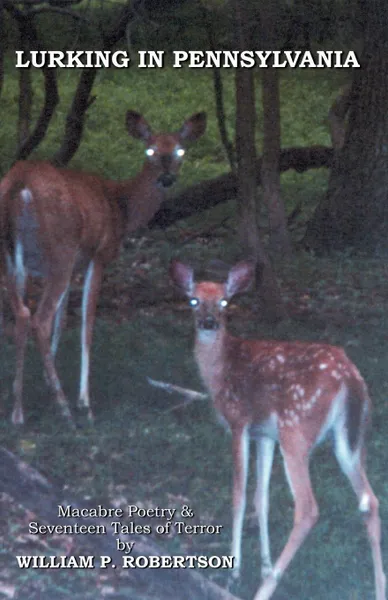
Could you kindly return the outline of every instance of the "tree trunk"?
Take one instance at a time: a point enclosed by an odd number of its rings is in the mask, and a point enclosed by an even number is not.
[[[331,138],[333,149],[337,152],[342,149],[345,141],[347,126],[347,116],[350,108],[351,96],[351,84],[347,84],[341,89],[339,94],[334,101],[329,111],[328,118]]]
[[[268,212],[270,236],[269,242],[271,252],[275,258],[289,258],[291,254],[291,244],[287,226],[287,220],[285,208],[281,195],[280,173],[279,168],[280,144],[280,116],[278,71],[272,68],[263,70],[262,78],[263,118],[263,127],[264,133],[262,167],[261,174],[263,195],[263,199],[268,208]]]
[[[388,3],[384,0],[374,0],[365,4],[360,0],[360,5],[364,12],[363,17],[365,24],[364,50],[361,62],[361,69],[355,71],[350,102],[349,123],[344,145],[335,160],[331,174],[327,194],[317,208],[308,227],[304,241],[308,247],[321,251],[326,251],[332,248],[341,249],[347,246],[354,246],[369,252],[386,252],[388,248],[388,99]]]
[[[0,0],[0,97],[1,95],[3,86],[4,76],[4,59],[5,47],[4,38],[5,36],[4,31],[4,27],[5,23],[4,22],[5,15],[4,8],[4,0]]]
[[[18,150],[25,143],[29,136],[33,98],[33,92],[31,78],[31,68],[19,68],[19,91],[17,136],[18,138]],[[31,48],[31,43],[30,28],[32,25],[31,20],[25,15],[18,21],[20,37],[20,48],[28,55]]]
[[[98,70],[91,68],[83,68],[72,103],[66,118],[65,134],[60,148],[55,154],[52,160],[53,164],[60,166],[66,165],[74,155],[78,149],[82,139],[83,130],[86,117],[86,111],[95,99],[95,97],[90,97],[90,95]]]
[[[250,69],[237,68],[235,76],[236,110],[236,137],[237,171],[238,192],[239,230],[240,243],[244,254],[257,262],[260,251],[260,246],[257,228],[257,193],[255,167],[256,156],[255,139],[255,98],[253,73]],[[246,0],[234,0],[235,31],[238,50],[243,51],[250,47],[250,40],[248,8],[249,4]]]
[[[255,121],[255,101],[253,71],[248,69],[236,68],[236,143],[238,194],[237,196],[240,222],[239,233],[240,242],[244,257],[253,259],[256,266],[256,286],[259,298],[266,316],[272,320],[276,320],[284,316],[284,311],[275,277],[261,241],[258,226],[258,206],[256,176]],[[234,7],[237,47],[241,52],[251,47],[249,31],[250,24],[249,15],[249,2],[245,0],[234,0]]]
[[[279,162],[281,143],[280,104],[279,91],[279,79],[278,70],[270,67],[262,70],[263,137],[262,184],[263,201],[268,206],[269,232],[270,230],[269,245],[272,254],[275,259],[288,258],[291,254],[291,243],[287,227],[287,218],[284,204],[281,197]],[[279,4],[277,0],[263,0],[260,4],[260,14],[262,43],[261,47],[266,50],[275,50],[279,44],[277,29],[277,22],[279,11]]]
[[[258,233],[257,204],[258,206],[255,165],[256,160],[255,151],[255,115],[253,77],[252,71],[245,69],[236,69],[236,139],[237,161],[237,174],[238,190],[237,194],[239,218],[239,237],[243,253],[257,261],[260,253],[260,243]]]

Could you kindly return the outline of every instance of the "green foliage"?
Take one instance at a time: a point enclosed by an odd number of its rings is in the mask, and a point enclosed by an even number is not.
[[[135,54],[130,69],[104,69],[99,73],[93,92],[97,97],[87,114],[82,143],[71,164],[75,168],[96,171],[107,177],[122,179],[132,176],[140,167],[143,159],[142,144],[127,136],[125,129],[125,111],[130,108],[141,111],[156,131],[178,128],[187,117],[200,109],[208,112],[208,126],[206,135],[190,149],[184,164],[180,185],[185,186],[198,181],[216,176],[228,170],[228,165],[219,135],[215,112],[211,70],[166,67],[162,69],[138,69]],[[328,108],[341,83],[339,75],[323,70],[314,72],[306,70],[295,76],[295,71],[282,73],[281,92],[282,147],[318,144],[330,144],[326,119]],[[7,58],[5,83],[1,101],[3,119],[0,134],[0,165],[3,173],[11,166],[16,150],[16,131],[18,86],[13,56]],[[31,157],[41,159],[50,158],[58,148],[62,139],[66,116],[78,81],[79,71],[61,69],[58,73],[60,102],[45,139]],[[311,199],[317,199],[317,193],[324,191],[325,175],[317,178],[315,173],[308,173],[302,177],[294,172],[283,176],[292,188],[291,195],[295,198],[294,190],[303,192]],[[234,100],[234,70],[223,70],[223,76],[226,123],[230,139],[234,140],[235,109]],[[34,93],[34,119],[38,116],[43,98],[42,79],[40,72],[33,71]],[[258,152],[261,152],[261,90],[258,72],[257,99],[258,126],[257,131]],[[294,204],[290,197],[290,208]]]
[[[234,47],[233,14],[230,3],[223,0],[160,0],[146,2],[146,9],[135,8],[126,39],[121,45],[135,49],[171,50],[176,49],[205,49],[210,47],[204,17],[206,11],[213,29],[217,49],[229,49]],[[354,41],[362,36],[362,24],[356,0],[347,3],[342,0],[284,0],[277,3],[277,48],[304,49],[310,44],[313,48],[317,43],[320,47],[329,44],[334,45],[337,49],[354,45]],[[128,0],[116,0],[110,3],[99,0],[83,0],[71,10],[81,18],[76,20],[67,14],[61,14],[48,10],[38,13],[34,19],[42,49],[100,49],[103,36],[112,29]],[[14,21],[5,10],[4,46],[9,49],[19,48],[19,33]],[[256,0],[249,3],[252,38],[256,41],[256,49],[261,48],[262,33],[260,27],[260,8]]]

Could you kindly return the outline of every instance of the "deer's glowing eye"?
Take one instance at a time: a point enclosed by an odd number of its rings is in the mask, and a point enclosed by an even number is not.
[[[176,155],[180,158],[184,157],[185,151],[183,148],[179,147],[175,150]]]
[[[194,298],[196,297],[189,299],[189,303],[191,307],[195,307],[199,305],[199,301],[198,298]]]
[[[145,150],[145,154],[149,157],[151,157],[155,154],[155,150],[152,148],[148,148]]]
[[[225,308],[228,304],[228,301],[225,299],[221,299],[219,303],[219,304],[221,308]]]

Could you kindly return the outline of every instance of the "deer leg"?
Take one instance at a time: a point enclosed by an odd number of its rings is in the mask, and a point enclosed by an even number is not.
[[[9,289],[11,304],[15,318],[15,328],[14,333],[16,352],[16,366],[15,377],[13,385],[14,403],[11,420],[14,425],[22,425],[24,421],[23,409],[22,405],[23,387],[24,364],[26,344],[28,336],[30,317],[30,310],[24,304],[21,298],[13,288],[11,283]]]
[[[261,575],[263,580],[271,573],[272,567],[268,527],[269,497],[269,486],[275,445],[275,441],[267,437],[260,437],[256,443],[257,454],[256,461],[257,483],[255,498],[255,505],[259,523],[260,533],[261,561]]]
[[[282,576],[298,550],[317,521],[319,516],[318,507],[312,490],[308,467],[308,454],[302,455],[295,454],[295,447],[288,454],[283,447],[282,451],[286,472],[295,503],[293,528],[286,544],[275,564],[271,573],[266,579],[256,593],[254,600],[268,600],[273,594]]]
[[[67,288],[71,273],[70,271],[67,277],[63,277],[62,281],[49,281],[44,289],[42,297],[37,310],[32,320],[32,324],[37,340],[43,361],[48,384],[53,392],[55,401],[58,406],[62,416],[67,420],[70,425],[74,427],[72,416],[55,367],[54,360],[54,356],[52,352],[50,343],[54,318],[60,304],[63,295]]]
[[[59,301],[54,320],[53,331],[51,337],[51,351],[54,359],[55,359],[57,352],[62,331],[66,317],[66,312],[70,288],[70,283],[67,288],[63,293]],[[44,373],[45,380],[48,386],[50,386],[50,384],[46,370]]]
[[[346,428],[342,428],[335,432],[336,437],[335,454],[343,472],[347,476],[358,499],[359,503],[359,509],[363,515],[366,527],[373,560],[375,584],[376,596],[376,600],[386,600],[386,594],[385,589],[386,585],[386,578],[384,573],[381,552],[381,526],[379,514],[379,503],[368,481],[364,466],[366,461],[366,454],[365,449],[356,448],[354,452],[351,450],[348,441]]]
[[[4,335],[5,331],[4,326],[4,304],[3,285],[3,281],[1,275],[0,276],[0,336]]]
[[[90,406],[89,383],[90,347],[91,347],[97,300],[101,285],[103,267],[100,262],[95,260],[90,262],[85,277],[83,290],[82,307],[81,349],[81,364],[80,391],[78,403],[78,408],[87,409],[87,415],[89,420],[93,421],[93,415]]]
[[[23,301],[25,288],[26,274],[23,263],[23,252],[20,244],[16,244],[15,259],[15,266],[7,253],[7,284],[9,300],[15,319],[15,326],[14,333],[16,352],[16,366],[15,377],[13,385],[14,403],[11,420],[14,425],[22,425],[24,422],[24,418],[22,402],[24,366],[25,352],[28,335],[30,316],[30,311]]]
[[[240,573],[241,563],[241,548],[243,524],[246,502],[246,493],[247,477],[249,457],[249,434],[246,426],[242,428],[232,429],[232,445],[233,467],[233,527],[232,548],[231,553],[234,558],[234,569],[232,575],[233,578],[238,578]]]
[[[23,385],[24,365],[26,344],[28,336],[30,317],[30,312],[20,299],[16,306],[15,319],[15,332],[16,358],[16,372],[13,387],[14,401],[14,405],[11,419],[13,424],[18,425],[22,425],[24,421],[23,409],[22,405]]]
[[[66,313],[68,302],[70,287],[70,283],[66,289],[63,293],[59,301],[57,310],[55,314],[54,322],[53,331],[51,339],[51,351],[54,358],[57,352],[62,331],[65,318],[66,318]]]

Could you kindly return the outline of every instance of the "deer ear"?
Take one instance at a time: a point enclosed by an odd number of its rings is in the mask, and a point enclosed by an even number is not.
[[[134,111],[128,110],[126,114],[126,124],[129,135],[137,139],[139,139],[147,143],[152,135],[151,129],[147,122],[142,115]]]
[[[181,128],[179,132],[180,138],[185,141],[194,141],[203,135],[206,129],[207,117],[205,112],[199,112],[192,115],[189,119],[185,121]]]
[[[192,268],[176,260],[173,260],[170,265],[169,273],[172,280],[179,289],[184,292],[187,296],[191,296],[193,292],[194,288],[194,273]]]
[[[254,273],[254,264],[250,262],[240,262],[230,269],[229,273],[228,278],[225,285],[225,290],[226,298],[230,298],[236,294],[247,290],[253,279]]]

